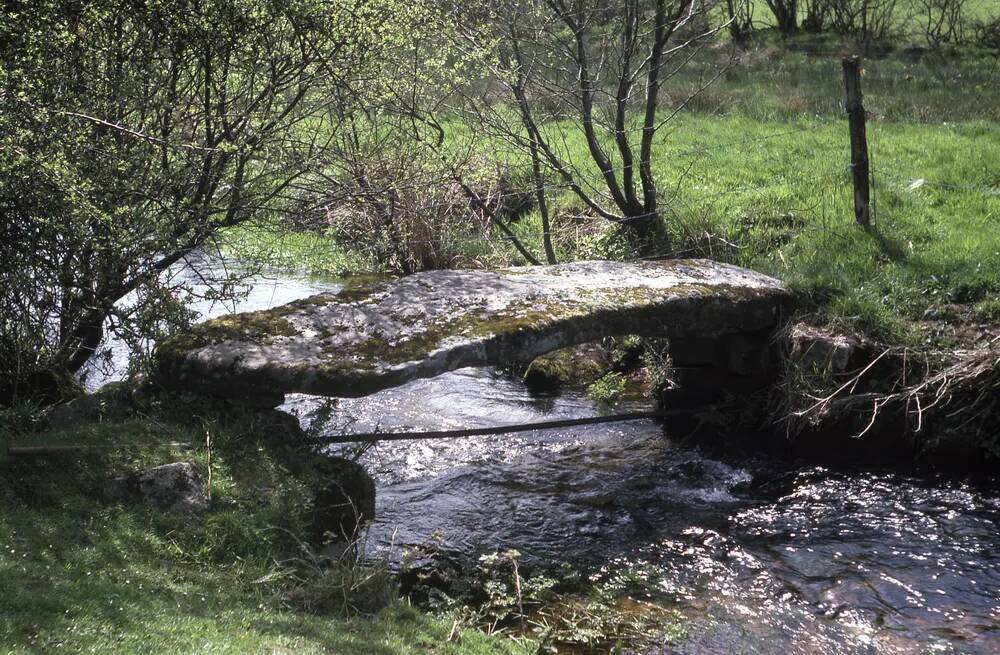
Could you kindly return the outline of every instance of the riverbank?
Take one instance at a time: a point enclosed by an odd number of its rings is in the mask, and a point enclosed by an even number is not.
[[[990,612],[995,605],[995,521],[1000,502],[995,481],[895,473],[870,467],[834,470],[770,459],[755,450],[716,444],[715,451],[687,448],[651,421],[468,440],[387,443],[361,453],[361,461],[376,479],[380,503],[369,535],[366,567],[319,571],[301,546],[310,485],[280,457],[274,443],[288,442],[288,425],[267,425],[263,414],[217,411],[191,397],[140,398],[137,411],[70,416],[69,426],[20,435],[17,445],[83,443],[97,449],[2,461],[1,568],[13,591],[0,600],[0,644],[14,652],[40,649],[133,651],[153,644],[159,652],[283,650],[348,653],[535,653],[539,640],[569,653],[604,653],[618,643],[641,652],[766,652],[777,644],[792,653],[805,644],[828,653],[901,652],[960,644],[964,652],[989,654]],[[531,396],[516,376],[477,369],[452,373],[370,396],[331,404],[310,396],[293,399],[290,405],[308,431],[322,434],[489,424],[499,416],[515,420],[587,415],[601,408],[572,388],[557,396]],[[194,518],[102,501],[97,491],[109,477],[172,461],[193,461],[212,494],[209,511]],[[343,587],[365,579],[354,596]],[[929,542],[935,542],[935,558],[923,557]],[[403,577],[385,576],[386,563]]]
[[[78,419],[58,428],[13,434],[17,426],[6,423],[0,458],[0,577],[4,582],[0,605],[0,652],[198,652],[395,653],[508,654],[530,652],[530,642],[458,627],[451,619],[426,613],[398,599],[398,582],[376,563],[348,563],[322,569],[312,566],[309,554],[302,546],[307,489],[270,451],[275,437],[250,413],[219,413],[174,398],[156,401],[138,411]],[[204,480],[211,507],[199,516],[176,515],[141,505],[117,504],[102,499],[99,489],[109,478],[176,461],[192,461]],[[20,446],[86,445],[87,449],[32,456],[5,457],[11,438]]]

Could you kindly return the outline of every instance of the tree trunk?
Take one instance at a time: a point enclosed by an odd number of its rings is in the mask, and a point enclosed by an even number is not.
[[[768,4],[777,21],[779,30],[784,36],[792,35],[798,32],[798,4],[797,0],[768,0]]]

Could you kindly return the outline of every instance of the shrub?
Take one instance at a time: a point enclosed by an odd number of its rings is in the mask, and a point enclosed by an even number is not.
[[[609,372],[600,379],[589,386],[587,392],[589,397],[598,402],[605,403],[611,403],[618,399],[624,392],[626,383],[626,378],[622,373],[614,372]]]
[[[965,39],[965,10],[966,0],[918,0],[914,7],[918,13],[918,20],[924,37],[929,45],[939,49],[946,44],[955,44],[962,43]]]
[[[1000,16],[978,23],[975,28],[976,34],[976,42],[983,47],[994,51],[1000,55]]]

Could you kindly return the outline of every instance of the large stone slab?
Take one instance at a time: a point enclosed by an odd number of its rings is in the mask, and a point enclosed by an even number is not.
[[[676,338],[710,338],[765,330],[777,326],[789,308],[792,296],[780,281],[749,270],[706,260],[674,260],[665,262],[626,263],[590,261],[552,266],[521,267],[495,271],[431,271],[363,288],[318,295],[266,311],[231,315],[206,322],[162,344],[157,355],[161,381],[169,386],[226,396],[264,396],[293,392],[354,397],[466,366],[504,365],[516,360],[527,361],[551,350],[621,334]]]
[[[103,489],[105,496],[112,500],[130,503],[143,503],[152,505],[164,511],[182,514],[197,514],[206,511],[210,504],[204,492],[200,477],[194,464],[189,462],[177,462],[152,468],[106,482]]]

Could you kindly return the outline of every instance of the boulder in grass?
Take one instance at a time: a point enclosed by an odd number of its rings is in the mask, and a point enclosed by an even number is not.
[[[310,518],[312,543],[315,548],[321,549],[332,544],[350,545],[354,543],[363,527],[374,518],[376,493],[374,481],[362,465],[354,461],[336,457],[325,458],[322,469],[325,480],[321,488],[316,491]]]
[[[200,476],[194,464],[189,462],[176,462],[141,471],[106,482],[103,490],[106,497],[111,501],[133,504],[148,504],[166,512],[191,515],[201,513],[208,509],[209,503],[204,491]]]

